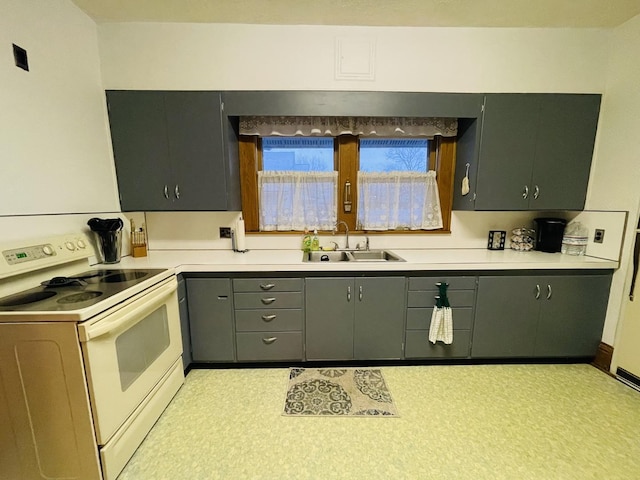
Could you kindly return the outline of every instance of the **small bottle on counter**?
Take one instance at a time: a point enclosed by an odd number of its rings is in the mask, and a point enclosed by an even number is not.
[[[302,248],[303,252],[307,252],[311,251],[311,248],[312,240],[308,230],[306,229],[305,229],[302,241]]]
[[[316,251],[320,250],[320,244],[319,239],[317,235],[317,230],[314,230],[314,233],[311,242],[311,249],[312,251]]]

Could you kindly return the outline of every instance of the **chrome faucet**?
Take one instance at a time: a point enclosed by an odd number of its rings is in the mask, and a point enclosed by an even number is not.
[[[344,225],[346,238],[345,249],[348,250],[350,249],[349,242],[349,232],[348,225],[343,221],[338,221],[335,226],[333,231],[334,235],[338,231],[340,224]]]

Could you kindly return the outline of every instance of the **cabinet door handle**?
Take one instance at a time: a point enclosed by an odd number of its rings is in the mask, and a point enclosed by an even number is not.
[[[540,298],[541,290],[539,285],[537,283],[536,287],[536,291],[535,298],[536,300]]]
[[[275,287],[275,284],[270,283],[268,284],[260,284],[260,288],[263,290],[269,290]]]
[[[269,345],[274,343],[277,339],[277,337],[271,337],[267,338],[263,338],[262,341],[265,345]]]
[[[552,296],[552,289],[550,284],[548,284],[547,287],[548,292],[546,298],[548,300],[550,300]]]
[[[527,199],[529,194],[529,190],[528,186],[525,185],[524,188],[522,195],[523,200],[524,199]]]
[[[273,314],[269,315],[262,315],[261,317],[264,322],[270,322],[276,318],[277,316],[276,314]]]
[[[276,299],[275,297],[270,297],[268,298],[261,298],[261,302],[266,305],[273,303]]]
[[[169,198],[168,186],[166,184],[164,187],[164,196],[166,199],[170,199]]]
[[[537,185],[535,185],[534,190],[534,196],[533,194],[534,199],[538,199],[540,191],[539,186]]]
[[[179,185],[176,184],[175,188],[174,189],[174,194],[176,199],[179,199],[180,197]]]
[[[363,297],[363,287],[361,286],[359,286],[359,300],[362,301]]]
[[[347,288],[347,301],[350,301],[351,299],[351,288],[349,285]]]

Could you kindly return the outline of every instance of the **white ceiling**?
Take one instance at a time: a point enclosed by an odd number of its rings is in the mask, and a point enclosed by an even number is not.
[[[399,26],[444,27],[615,27],[640,14],[640,0],[287,0],[71,0],[97,22],[175,22],[304,25]]]

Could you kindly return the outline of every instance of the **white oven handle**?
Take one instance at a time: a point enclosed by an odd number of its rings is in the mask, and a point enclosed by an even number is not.
[[[91,325],[80,325],[79,329],[80,341],[86,342],[128,325],[135,323],[149,314],[158,308],[166,302],[166,298],[173,294],[177,289],[177,282],[173,278],[172,281],[150,293],[143,298],[133,302],[129,305],[107,316],[108,318],[103,319]]]

